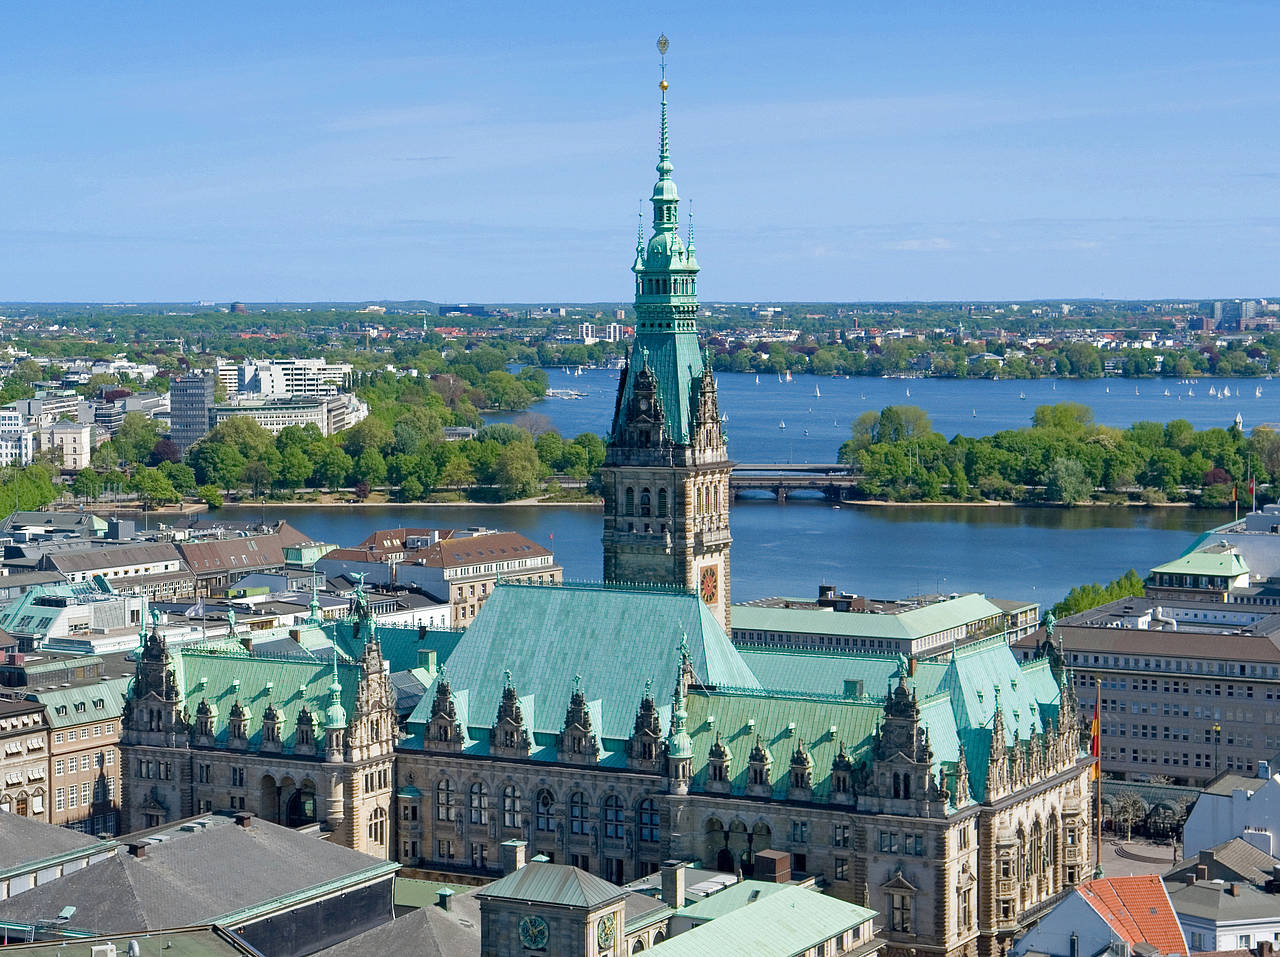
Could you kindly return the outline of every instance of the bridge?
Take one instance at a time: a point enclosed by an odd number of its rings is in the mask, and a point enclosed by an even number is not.
[[[735,463],[730,476],[730,491],[736,498],[746,491],[766,491],[774,495],[779,502],[785,502],[789,494],[800,491],[818,492],[827,500],[840,501],[845,498],[848,490],[857,486],[862,476],[857,467],[841,463]]]

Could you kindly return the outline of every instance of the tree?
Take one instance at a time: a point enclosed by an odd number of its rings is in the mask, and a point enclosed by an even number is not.
[[[500,422],[485,426],[478,431],[475,437],[475,441],[480,443],[488,441],[496,442],[504,446],[514,442],[528,441],[529,434],[519,427],[513,424]]]
[[[159,467],[159,471],[167,477],[177,491],[182,494],[192,493],[196,490],[197,486],[194,470],[189,466],[180,462],[171,462],[165,461]]]
[[[387,466],[383,457],[377,449],[368,448],[355,461],[353,469],[354,475],[358,482],[364,482],[371,486],[379,486],[385,483],[387,475]]]
[[[154,445],[148,457],[147,463],[154,467],[166,462],[171,463],[180,463],[183,458],[182,452],[177,443],[168,438],[161,438]]]
[[[143,466],[135,472],[129,483],[131,490],[137,494],[145,511],[156,504],[175,502],[180,500],[180,496],[169,480],[156,469]]]
[[[542,468],[537,452],[531,442],[512,442],[503,448],[494,467],[494,479],[502,495],[506,499],[530,497],[537,492]]]
[[[260,459],[247,462],[241,473],[241,482],[250,486],[255,497],[260,496],[264,488],[268,487],[273,483],[275,476],[268,464]]]
[[[217,442],[201,441],[189,452],[189,460],[199,481],[203,484],[211,484],[229,492],[238,487],[246,464],[246,459],[238,450],[230,445]]]
[[[1148,807],[1141,797],[1131,791],[1122,791],[1114,800],[1112,806],[1112,815],[1118,831],[1123,826],[1126,830],[1126,840],[1132,840],[1133,825],[1144,820],[1148,811]]]
[[[224,503],[223,495],[215,485],[203,485],[198,488],[197,493],[198,498],[202,501],[210,508],[220,508]]]
[[[438,482],[441,486],[449,488],[458,488],[474,486],[476,482],[475,475],[470,463],[466,458],[459,455],[450,458],[441,471]]]
[[[311,478],[313,471],[313,464],[301,447],[292,446],[285,449],[281,456],[281,465],[277,478],[278,482],[286,489],[295,490],[303,486]]]
[[[102,491],[102,480],[98,473],[92,469],[85,469],[77,473],[71,484],[71,491],[75,496],[84,500],[97,499]]]
[[[1094,412],[1089,406],[1074,402],[1062,402],[1051,405],[1042,405],[1037,407],[1033,415],[1033,428],[1055,428],[1072,433],[1079,433],[1093,424]]]
[[[1124,575],[1105,586],[1095,583],[1073,587],[1064,598],[1052,607],[1052,613],[1059,619],[1082,612],[1106,603],[1128,597],[1137,597],[1143,594],[1143,581],[1134,569],[1130,569]]]
[[[329,445],[316,463],[314,473],[321,483],[330,490],[335,490],[343,486],[352,468],[352,459],[342,449]]]
[[[390,450],[396,440],[392,428],[380,419],[370,416],[340,434],[340,440],[344,451],[353,458],[358,458],[365,450],[374,449],[381,454]]]
[[[1061,502],[1068,505],[1088,500],[1092,496],[1093,487],[1080,462],[1072,458],[1058,457],[1053,460],[1045,477],[1046,496],[1049,500]]]

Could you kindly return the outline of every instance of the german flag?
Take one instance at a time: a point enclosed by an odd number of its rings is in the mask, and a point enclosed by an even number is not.
[[[1098,780],[1100,773],[1100,716],[1099,712],[1100,700],[1100,684],[1098,690],[1098,699],[1095,703],[1095,707],[1091,727],[1090,755],[1095,759],[1091,769],[1091,780]]]

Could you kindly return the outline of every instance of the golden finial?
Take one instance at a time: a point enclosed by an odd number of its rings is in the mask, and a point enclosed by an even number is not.
[[[669,41],[665,34],[661,34],[657,41],[657,47],[662,58],[661,66],[662,68],[662,78],[660,82],[660,88],[664,93],[668,88],[668,84],[665,78],[665,55],[669,47]]]

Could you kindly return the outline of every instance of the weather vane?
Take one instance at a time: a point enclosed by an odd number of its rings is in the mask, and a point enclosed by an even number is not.
[[[665,34],[661,34],[657,41],[657,47],[662,58],[661,62],[662,76],[660,83],[660,89],[665,92],[668,86],[665,76],[665,56],[669,47],[669,41]]]

